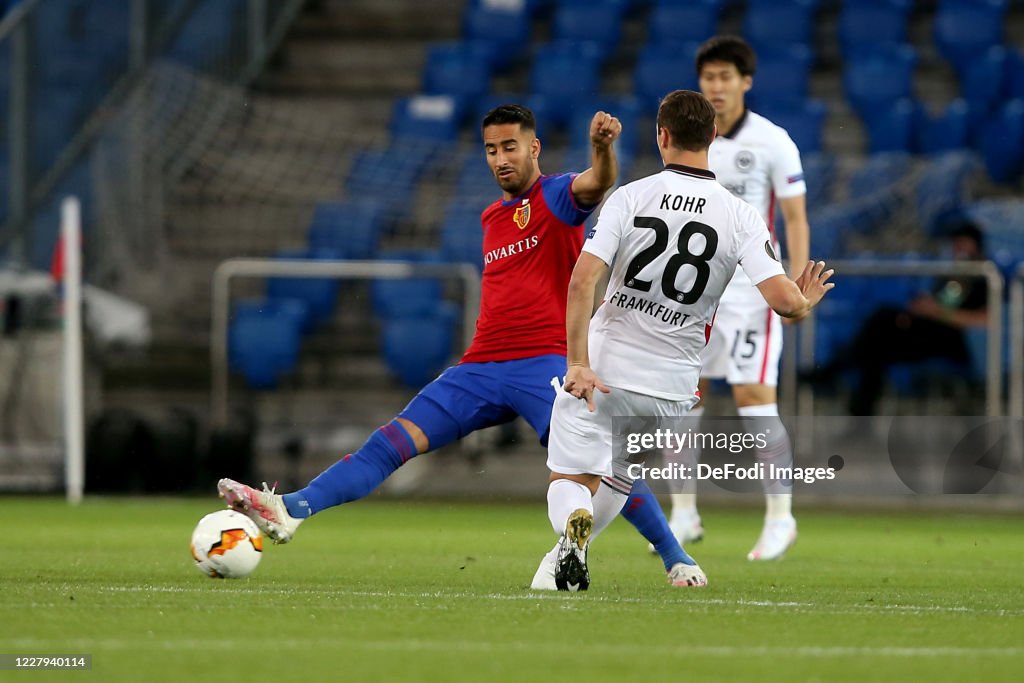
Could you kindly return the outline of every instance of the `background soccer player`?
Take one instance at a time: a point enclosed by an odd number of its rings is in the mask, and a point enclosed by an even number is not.
[[[548,465],[552,472],[548,493],[549,519],[560,538],[555,583],[563,590],[584,589],[590,584],[585,554],[592,532],[606,522],[595,514],[592,497],[604,479],[629,470],[626,454],[613,451],[613,416],[683,417],[698,400],[696,393],[707,331],[720,299],[739,264],[758,293],[778,314],[796,319],[804,317],[832,286],[823,263],[808,263],[796,282],[786,276],[773,250],[766,224],[755,210],[726,191],[708,169],[708,147],[715,135],[715,111],[702,94],[677,90],[664,98],[657,115],[657,136],[665,170],[617,189],[606,203],[592,237],[586,243],[571,277],[567,308],[568,369],[564,389],[553,406]],[[707,584],[703,571],[691,560],[675,569],[693,586]],[[603,304],[591,320],[595,285],[611,268]]]
[[[787,253],[794,278],[809,259],[809,229],[806,215],[805,186],[799,151],[785,130],[745,107],[745,94],[752,88],[757,56],[743,39],[727,36],[707,40],[697,52],[696,67],[700,89],[714,107],[718,135],[709,148],[709,167],[732,194],[754,207],[766,223],[775,244],[774,218],[776,202],[785,220]],[[778,415],[777,386],[783,336],[779,316],[770,309],[742,269],[737,269],[722,297],[707,346],[702,356],[701,395],[708,396],[709,380],[723,378],[730,384],[738,414],[753,421],[752,431],[772,435],[765,448],[756,451],[759,462],[784,467],[792,467],[793,457],[789,437]],[[796,538],[796,521],[792,514],[791,481],[765,481],[766,511],[763,531],[747,558],[753,561],[780,558]],[[670,524],[681,543],[701,539],[704,530],[696,505],[695,480],[674,483]],[[692,467],[700,455],[691,449],[671,458]],[[704,412],[702,402],[690,412],[696,418]]]
[[[485,157],[504,196],[482,212],[484,264],[480,310],[474,339],[460,362],[422,389],[399,416],[373,433],[360,449],[338,461],[299,491],[283,495],[255,489],[227,478],[218,482],[218,490],[230,506],[250,516],[264,533],[279,543],[288,542],[304,519],[329,508],[365,497],[411,457],[442,447],[474,431],[522,417],[533,427],[546,446],[551,406],[566,371],[565,312],[566,293],[571,272],[583,242],[582,224],[616,181],[617,165],[613,144],[622,130],[619,120],[603,111],[595,114],[591,123],[592,167],[580,174],[542,175],[538,164],[541,148],[533,113],[520,105],[502,105],[488,113],[482,123]],[[627,518],[662,552],[664,563],[673,563],[683,554],[650,490],[642,486],[637,495],[642,504],[634,506]]]

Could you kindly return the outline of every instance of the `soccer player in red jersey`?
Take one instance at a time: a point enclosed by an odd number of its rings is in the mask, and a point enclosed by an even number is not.
[[[446,445],[474,431],[524,417],[546,446],[552,405],[566,371],[566,295],[572,270],[583,244],[583,223],[616,181],[617,162],[613,144],[622,130],[619,120],[604,112],[596,112],[591,123],[592,167],[579,174],[542,175],[538,165],[541,149],[533,113],[519,105],[503,105],[486,114],[482,127],[485,155],[504,196],[482,211],[484,264],[480,310],[474,339],[461,360],[425,387],[395,419],[375,431],[359,450],[340,459],[298,492],[280,495],[223,478],[218,484],[218,490],[230,506],[248,515],[274,542],[288,542],[301,522],[317,512],[364,497],[412,457]],[[645,488],[629,508],[641,516],[626,517],[663,552],[663,562],[674,564],[681,551],[651,493]],[[536,587],[554,589],[553,575],[535,580]],[[622,498],[609,498],[610,503],[622,508]]]

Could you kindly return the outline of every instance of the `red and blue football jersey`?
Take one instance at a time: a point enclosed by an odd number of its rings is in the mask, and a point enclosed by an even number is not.
[[[523,194],[509,201],[497,200],[481,214],[484,262],[480,311],[473,341],[460,362],[481,362],[511,360],[550,354],[566,355],[566,303],[569,280],[584,240],[582,224],[596,207],[582,208],[576,202],[570,189],[576,174],[561,174],[542,177]]]

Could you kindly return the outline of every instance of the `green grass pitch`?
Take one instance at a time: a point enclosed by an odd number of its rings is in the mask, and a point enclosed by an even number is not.
[[[586,594],[534,594],[526,589],[537,562],[553,542],[543,505],[365,502],[330,511],[306,524],[290,546],[267,545],[260,568],[248,580],[209,580],[193,569],[187,542],[195,521],[220,503],[210,500],[90,499],[75,509],[56,499],[0,498],[5,531],[0,556],[0,654],[93,654],[92,672],[0,672],[0,680],[197,681],[249,680],[300,681],[434,681],[825,680],[1020,680],[1024,669],[1024,530],[1020,516],[849,512],[798,510],[801,538],[785,561],[751,564],[744,559],[761,526],[758,510],[705,509],[706,540],[689,548],[710,577],[706,589],[674,589],[667,585],[659,563],[628,524],[619,519],[591,548],[592,589]]]

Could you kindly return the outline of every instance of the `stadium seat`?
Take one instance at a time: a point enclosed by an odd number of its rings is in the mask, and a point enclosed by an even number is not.
[[[458,310],[451,304],[446,303],[436,307],[428,315],[420,317],[404,317],[386,321],[382,331],[383,356],[389,368],[403,384],[412,388],[420,388],[435,378],[444,368],[452,356],[455,326],[458,319]]]
[[[754,86],[747,96],[751,106],[756,109],[777,102],[790,103],[804,101],[808,96],[812,57],[811,49],[803,45],[791,45],[783,47],[770,47],[760,50],[757,57],[757,66],[753,80]]]
[[[907,4],[895,3],[885,0],[858,0],[844,2],[839,18],[838,30],[843,53],[847,55],[865,47],[883,44],[901,44],[907,42],[907,32],[909,8]]]
[[[677,89],[699,89],[694,67],[694,59],[700,43],[692,42],[683,43],[663,42],[650,44],[642,50],[637,60],[634,72],[633,93],[639,100],[644,111],[650,114],[656,112],[660,99],[667,93]]]
[[[375,255],[382,230],[382,208],[379,201],[367,198],[342,201],[321,202],[316,205],[308,231],[308,247],[317,250],[333,250],[342,259],[370,259]]]
[[[371,297],[375,314],[384,319],[421,316],[433,310],[441,300],[443,291],[442,282],[436,278],[409,278],[407,279],[380,279],[372,281],[371,290]],[[398,261],[427,263],[440,261],[440,256],[436,251],[422,250],[390,250],[379,252],[378,261]]]
[[[990,176],[995,182],[1003,183],[1014,181],[1024,170],[1024,99],[1016,99],[1008,102],[991,118],[982,135],[982,153]]]
[[[895,104],[885,105],[879,104],[879,109],[863,112],[862,117],[868,132],[869,144],[868,151],[873,154],[883,152],[903,152],[912,150],[914,124],[918,117],[916,105],[908,98],[896,100]]]
[[[794,44],[809,45],[813,43],[812,33],[815,4],[806,0],[750,0],[743,21],[743,34],[757,51],[774,46],[781,47]]]
[[[506,69],[521,56],[530,43],[530,10],[528,2],[518,5],[513,2],[494,3],[476,2],[467,8],[463,21],[463,39],[489,46],[487,59],[490,66],[499,69]]]
[[[239,303],[235,309],[229,328],[228,358],[230,367],[241,373],[252,389],[274,389],[283,377],[297,365],[300,345],[300,326],[307,313],[303,302],[290,299],[273,299]]]
[[[234,39],[235,32],[245,26],[243,19],[246,3],[242,0],[204,0],[196,5],[177,34],[168,51],[168,57],[172,60],[196,69],[205,67],[228,54],[228,50],[242,43]]]
[[[564,126],[567,122],[576,102],[582,97],[590,97],[597,94],[600,82],[600,63],[601,47],[595,43],[575,43],[551,43],[540,46],[535,52],[530,73],[531,91],[546,97],[549,103],[548,115],[553,125]]]
[[[826,205],[831,201],[833,184],[836,177],[837,165],[836,158],[830,154],[819,152],[805,152],[801,150],[802,163],[807,189],[806,202],[808,207]]]
[[[991,47],[965,61],[960,74],[960,85],[961,97],[981,112],[990,112],[1005,100],[1009,87],[1011,63],[1010,52],[1001,46]],[[975,122],[982,125],[984,120],[979,120]]]
[[[614,7],[600,4],[589,3],[561,5],[556,8],[553,19],[553,40],[557,42],[597,42],[601,47],[600,58],[603,63],[613,54],[621,38],[621,11]]]
[[[273,299],[294,299],[306,304],[307,316],[302,320],[301,329],[304,333],[311,331],[315,325],[333,315],[337,302],[339,282],[336,278],[271,277],[266,280],[267,297]],[[275,259],[291,260],[296,259],[334,259],[339,258],[338,252],[332,249],[303,249],[281,250],[274,254]]]
[[[1003,20],[1006,10],[1005,3],[976,0],[972,2],[961,0],[943,0],[939,5],[935,18],[935,42],[940,53],[951,63],[957,71],[961,72],[974,57],[989,48],[1003,43]]]
[[[898,99],[911,97],[913,73],[917,58],[913,48],[906,45],[882,45],[858,50],[847,57],[843,78],[844,88],[847,98],[855,110],[865,119],[873,112],[886,108],[891,108]]]
[[[461,114],[459,100],[451,95],[418,95],[396,100],[394,107],[390,129],[392,137],[396,140],[401,139],[405,140],[414,139],[426,142],[449,143],[456,141]]]
[[[694,42],[699,43],[716,34],[722,8],[722,0],[656,0],[648,20],[648,45],[655,44],[681,42]]]
[[[422,87],[425,94],[450,95],[460,99],[460,105],[470,107],[489,90],[492,70],[490,48],[483,43],[470,41],[462,43],[448,43],[436,44],[429,49],[423,75]]]
[[[768,102],[753,109],[786,130],[802,154],[808,154],[820,152],[822,148],[822,132],[827,111],[824,103],[817,100],[804,100],[792,102]]]
[[[481,223],[481,207],[470,202],[455,200],[446,211],[441,229],[441,256],[444,261],[452,263],[471,263],[482,271],[483,265],[482,247],[483,243],[483,231]]]
[[[933,115],[921,109],[917,131],[916,150],[921,153],[931,155],[968,148],[968,129],[970,109],[966,101],[959,99],[948,104],[943,111]]]
[[[1024,98],[1024,51],[1020,50],[1013,50],[1008,57],[1008,77],[1006,85],[1007,89],[1007,96],[1012,99],[1019,98]]]

